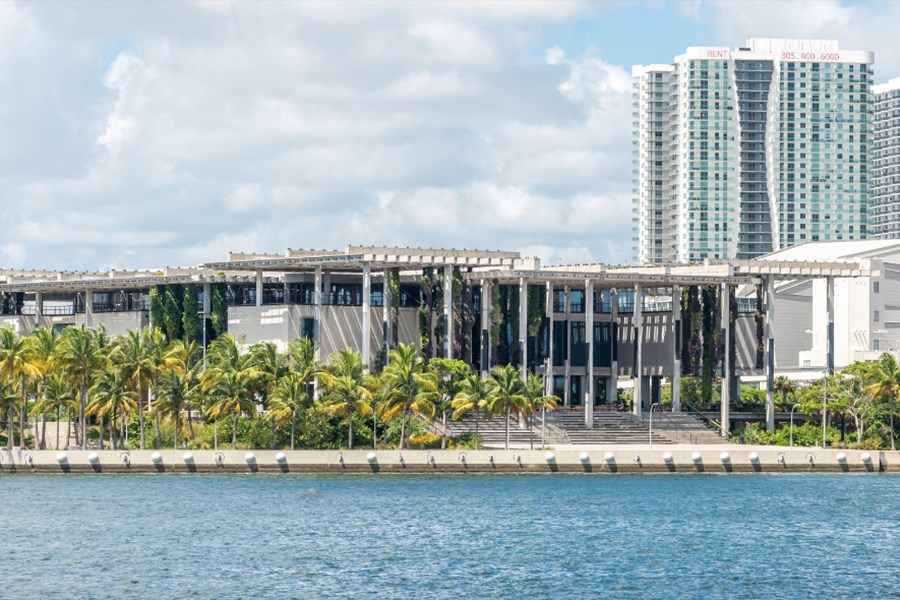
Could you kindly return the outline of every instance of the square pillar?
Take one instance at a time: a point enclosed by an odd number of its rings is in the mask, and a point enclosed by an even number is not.
[[[553,361],[554,341],[553,330],[554,318],[553,295],[553,289],[552,282],[545,282],[546,308],[546,316],[548,323],[548,342],[546,350],[547,356],[546,355],[545,377],[546,395],[553,395]]]
[[[585,334],[588,346],[587,351],[586,371],[587,379],[586,383],[585,422],[585,426],[589,429],[593,427],[594,400],[595,394],[595,381],[593,365],[594,361],[594,321],[593,280],[587,279],[585,285]]]
[[[390,314],[392,302],[391,282],[390,269],[385,269],[383,275],[383,310],[382,335],[383,365],[386,366],[389,362],[389,352],[391,348],[391,323]]]
[[[481,374],[482,378],[487,379],[490,375],[491,338],[490,340],[492,304],[491,306],[492,283],[483,279],[480,281],[481,293],[481,321],[480,325],[481,333]]]
[[[826,341],[826,368],[828,376],[833,376],[834,372],[834,355],[835,351],[834,332],[834,277],[829,275],[826,279],[826,302],[827,318]]]
[[[520,311],[519,320],[519,336],[520,358],[521,363],[520,368],[521,377],[523,382],[527,380],[528,368],[528,351],[527,346],[528,324],[528,298],[527,291],[528,287],[525,278],[520,278],[519,285],[519,294],[520,298],[519,307]]]
[[[322,286],[322,267],[318,265],[315,269],[314,280],[314,292],[313,296],[314,304],[314,338],[316,345],[315,354],[315,358],[317,362],[321,360],[321,322]]]
[[[774,432],[775,426],[774,410],[775,396],[774,382],[775,378],[775,284],[773,275],[766,278],[766,332],[767,336],[766,349],[766,424],[768,433]]]
[[[633,362],[634,368],[634,379],[633,414],[641,416],[643,392],[641,381],[643,376],[642,371],[642,309],[641,284],[635,284],[634,291],[634,310],[633,314],[634,350],[634,358]]]
[[[610,336],[610,347],[611,363],[607,397],[609,402],[613,404],[617,403],[618,399],[618,322],[618,293],[616,288],[610,288],[611,315]]]
[[[445,327],[444,348],[444,353],[446,359],[453,359],[453,335],[454,331],[453,322],[452,290],[453,282],[453,270],[452,266],[448,265],[443,268],[444,275],[443,288],[443,303]]]
[[[263,275],[261,270],[256,270],[256,306],[258,307],[262,306],[263,294]]]
[[[721,337],[723,361],[723,369],[721,383],[721,437],[728,438],[730,431],[730,402],[731,398],[730,377],[730,294],[730,287],[728,283],[721,283],[720,288]]]
[[[570,330],[570,290],[569,286],[564,286],[564,303],[563,308],[565,317],[564,322],[565,330],[565,334],[564,338],[566,346],[563,353],[564,359],[564,406],[571,406],[571,390],[570,379],[571,375],[570,364],[570,351],[571,347]]]
[[[671,394],[672,412],[681,412],[680,391],[682,338],[681,325],[681,297],[682,295],[680,286],[672,286],[672,293],[673,352],[673,370],[671,380]]]
[[[93,328],[93,290],[88,288],[85,292],[85,323],[87,328]]]
[[[371,360],[370,353],[370,313],[371,291],[371,268],[369,263],[364,263],[362,277],[362,319],[361,352],[364,371],[369,372]]]
[[[43,314],[43,309],[42,292],[38,291],[35,294],[35,326],[40,326]]]

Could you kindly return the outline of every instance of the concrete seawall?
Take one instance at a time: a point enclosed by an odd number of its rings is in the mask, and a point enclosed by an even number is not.
[[[475,473],[591,473],[600,474],[629,473],[749,473],[900,472],[900,452],[890,452],[761,446],[653,446],[629,445],[550,450],[403,450],[342,450],[304,451],[224,450],[66,451],[0,450],[0,475],[38,473],[282,473],[431,473],[452,474]]]

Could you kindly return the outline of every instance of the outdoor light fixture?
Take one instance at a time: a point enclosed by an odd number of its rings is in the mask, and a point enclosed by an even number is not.
[[[467,457],[465,452],[460,452],[458,455],[458,461],[464,465],[466,464]]]
[[[224,466],[224,457],[223,453],[219,452],[217,452],[214,457],[215,464],[220,467]]]
[[[633,460],[635,463],[640,465],[641,463],[641,458],[639,454],[636,454],[633,458]]]
[[[120,460],[122,464],[126,467],[130,467],[131,461],[130,454],[126,452],[124,452],[120,454]]]
[[[786,462],[784,453],[779,453],[777,458],[777,462],[782,465],[785,465]]]
[[[807,453],[805,458],[806,458],[807,463],[814,466],[815,460],[815,456],[814,454],[810,452],[811,453]]]
[[[402,453],[400,453],[398,459],[399,464],[401,465],[405,465],[405,461],[403,456]]]

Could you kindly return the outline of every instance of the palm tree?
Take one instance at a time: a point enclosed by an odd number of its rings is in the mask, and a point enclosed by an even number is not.
[[[325,392],[323,396],[323,402],[329,414],[346,417],[348,428],[348,448],[352,450],[353,436],[353,417],[355,413],[366,417],[371,411],[370,403],[372,396],[372,390],[366,386],[361,378],[357,379],[350,375],[331,376],[325,380]]]
[[[9,326],[0,328],[0,377],[5,377],[10,386],[8,400],[7,418],[8,424],[8,434],[7,445],[11,450],[14,440],[14,417],[16,410],[15,384],[18,379],[23,404],[20,416],[24,417],[26,394],[25,378],[40,376],[40,371],[33,361],[33,352],[31,346],[25,339],[18,336]],[[20,446],[24,446],[24,427],[20,426]]]
[[[208,366],[201,377],[201,388],[211,396],[212,403],[207,411],[207,415],[217,421],[222,415],[234,415],[233,427],[232,446],[236,448],[236,440],[238,420],[242,413],[254,414],[256,407],[255,396],[253,387],[259,376],[258,370],[254,365],[249,354],[241,352],[237,341],[232,334],[223,334],[210,344],[207,354]]]
[[[45,380],[42,398],[35,407],[35,411],[44,414],[48,412],[56,414],[56,449],[60,449],[60,438],[59,433],[63,410],[68,415],[76,406],[75,396],[71,384],[62,373],[51,373]],[[68,429],[69,423],[67,419],[67,441],[69,434]]]
[[[186,413],[188,401],[192,391],[190,376],[176,369],[165,369],[157,379],[156,399],[151,410],[154,417],[158,414],[172,416],[174,423],[174,447],[178,448],[178,435],[183,421],[179,418]]]
[[[447,417],[452,407],[452,402],[459,390],[460,383],[470,374],[470,367],[466,362],[458,359],[434,358],[427,362],[427,369],[433,373],[437,382],[439,391],[438,402],[442,417],[441,428],[441,449],[446,448],[447,432]]]
[[[307,385],[304,376],[296,372],[288,372],[279,379],[272,393],[270,409],[274,419],[289,419],[291,424],[291,434],[290,449],[295,450],[295,425],[297,413],[309,406],[310,400],[307,391]]]
[[[888,399],[890,403],[890,427],[891,447],[892,451],[896,451],[894,428],[894,410],[895,400],[900,391],[900,366],[892,354],[884,352],[873,365],[869,372],[872,382],[865,389],[875,398]]]
[[[457,420],[469,414],[475,414],[475,449],[478,449],[479,424],[481,419],[482,411],[486,408],[489,395],[496,383],[493,379],[485,379],[476,374],[471,374],[460,383],[460,390],[454,398],[451,405],[454,410],[451,416],[452,420]]]
[[[793,394],[796,388],[794,382],[786,376],[782,375],[775,378],[774,383],[774,391],[781,394],[782,398],[782,403],[786,405],[788,394]]]
[[[530,438],[531,448],[533,451],[533,430],[534,416],[538,411],[542,411],[542,443],[544,438],[543,434],[545,425],[545,412],[547,409],[554,410],[557,406],[559,402],[559,398],[552,395],[546,395],[545,378],[534,373],[529,373],[527,379],[524,384],[522,394],[524,400],[523,404],[526,415],[530,417]]]
[[[268,410],[272,391],[279,379],[286,371],[287,367],[285,357],[279,353],[274,342],[269,341],[256,344],[250,348],[250,361],[256,368],[259,374],[258,387],[263,399],[263,403]],[[275,449],[276,441],[276,417],[271,415],[272,432],[271,443],[271,449]]]
[[[96,382],[91,390],[92,400],[88,406],[87,413],[98,416],[102,420],[105,416],[109,416],[110,428],[110,443],[113,450],[123,445],[122,441],[125,437],[126,418],[138,408],[139,393],[131,389],[129,376],[125,371],[114,365],[98,373]]]
[[[508,451],[510,439],[509,421],[512,411],[523,413],[524,409],[523,383],[516,368],[511,365],[495,366],[491,372],[496,384],[492,389],[488,398],[487,411],[491,416],[505,414],[505,447]]]
[[[415,346],[400,343],[396,349],[390,351],[390,360],[382,375],[386,407],[383,417],[386,422],[398,417],[402,418],[401,425],[400,450],[403,449],[405,433],[407,446],[412,433],[412,424],[411,419],[414,414],[423,415],[429,418],[433,417],[435,410],[434,403],[439,397],[436,373],[427,371],[423,360]]]
[[[33,330],[29,339],[32,346],[34,361],[41,372],[41,379],[37,391],[37,397],[42,397],[42,388],[46,385],[46,381],[49,376],[58,367],[56,358],[60,337],[55,330],[39,326]],[[41,419],[41,430],[40,441],[37,447],[44,450],[46,443],[46,411],[35,411],[35,433],[38,429],[38,414]]]

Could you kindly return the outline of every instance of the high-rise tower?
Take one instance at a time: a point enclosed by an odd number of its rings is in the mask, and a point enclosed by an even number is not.
[[[873,53],[839,50],[838,41],[816,40],[750,39],[742,48],[692,47],[669,64],[633,67],[635,192],[634,201],[634,252],[639,263],[690,262],[711,258],[749,258],[807,241],[850,240],[866,237],[867,169],[871,129],[872,100],[871,91]]]
[[[874,129],[874,141],[871,156],[871,176],[869,206],[869,236],[879,238],[900,238],[900,78],[895,78],[884,84],[872,86],[874,109],[873,117]]]

